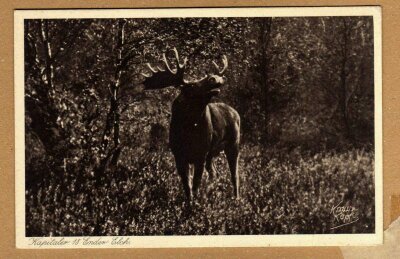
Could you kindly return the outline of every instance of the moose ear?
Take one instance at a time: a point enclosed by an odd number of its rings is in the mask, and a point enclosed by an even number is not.
[[[217,83],[217,79],[213,76],[211,76],[209,80],[210,83]]]

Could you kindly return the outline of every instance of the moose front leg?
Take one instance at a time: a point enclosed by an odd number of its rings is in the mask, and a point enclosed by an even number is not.
[[[201,183],[202,177],[205,167],[205,163],[206,162],[202,161],[194,164],[194,168],[193,185],[193,193],[196,194],[197,194],[198,189]]]
[[[228,147],[225,149],[225,153],[228,161],[229,169],[230,167],[231,179],[233,185],[234,193],[234,194],[236,198],[239,198],[239,180],[238,167],[239,153],[239,149],[237,145],[233,145],[235,146]]]
[[[205,166],[209,176],[210,180],[212,180],[216,174],[216,170],[214,165],[213,162],[213,158],[211,154],[208,154],[207,158],[206,159],[206,166]]]
[[[189,163],[176,159],[176,164],[178,173],[180,176],[185,194],[187,199],[190,201],[192,196],[192,192],[189,180]]]

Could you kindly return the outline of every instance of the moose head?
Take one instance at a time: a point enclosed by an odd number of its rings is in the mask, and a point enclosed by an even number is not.
[[[198,190],[205,167],[211,179],[216,172],[213,160],[221,151],[225,152],[231,172],[231,179],[233,184],[235,197],[239,196],[238,158],[239,154],[240,126],[240,118],[237,112],[231,107],[223,103],[212,103],[210,99],[220,93],[220,89],[227,80],[224,74],[228,66],[228,58],[224,55],[222,61],[223,65],[222,69],[213,61],[217,73],[209,74],[197,80],[189,81],[184,79],[188,59],[180,60],[178,52],[174,47],[175,59],[174,69],[169,63],[164,52],[162,59],[163,67],[147,65],[151,73],[142,75],[146,78],[143,83],[146,90],[159,89],[172,86],[179,89],[180,93],[173,103],[169,137],[170,147],[175,158],[177,170],[181,178],[186,197],[190,200],[193,194]],[[193,186],[189,181],[189,165],[194,165]]]
[[[223,63],[224,67],[221,69],[213,60],[213,63],[216,69],[217,73],[213,74],[209,74],[197,80],[188,81],[184,79],[185,72],[187,64],[187,57],[181,63],[178,52],[176,48],[173,49],[175,56],[175,68],[173,69],[167,60],[165,53],[163,55],[162,61],[164,65],[164,68],[157,66],[153,68],[149,63],[146,64],[151,72],[151,75],[142,74],[145,78],[144,85],[147,90],[165,88],[163,87],[173,86],[180,89],[183,95],[184,95],[188,98],[202,98],[206,99],[219,94],[221,85],[224,85],[227,80],[225,76],[223,75],[228,66],[228,61],[225,55],[223,57]]]

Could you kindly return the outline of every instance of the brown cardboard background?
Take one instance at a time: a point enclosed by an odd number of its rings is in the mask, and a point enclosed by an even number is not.
[[[390,221],[392,222],[396,220],[400,215],[400,195],[392,195],[390,198]]]
[[[235,258],[239,257],[298,258],[342,258],[340,249],[336,247],[300,248],[244,248],[174,249],[94,249],[86,250],[82,249],[58,250],[16,250],[15,245],[15,211],[14,154],[13,61],[13,9],[90,8],[129,8],[138,7],[231,6],[305,6],[378,5],[382,6],[382,28],[383,42],[382,46],[383,70],[383,129],[384,201],[384,225],[385,229],[390,223],[391,216],[390,209],[390,195],[400,194],[400,177],[399,173],[400,165],[400,149],[398,145],[400,141],[400,135],[397,131],[400,127],[400,87],[396,85],[400,80],[400,1],[392,0],[335,0],[327,1],[307,0],[290,0],[249,1],[227,0],[196,0],[192,1],[178,0],[163,1],[159,0],[138,0],[134,1],[120,0],[109,1],[105,0],[92,1],[72,0],[35,0],[18,0],[14,1],[0,0],[0,105],[0,200],[0,257],[21,258],[79,257],[90,258],[99,257],[103,258],[126,257],[164,257],[168,258],[187,257],[200,257],[204,258],[221,257]]]

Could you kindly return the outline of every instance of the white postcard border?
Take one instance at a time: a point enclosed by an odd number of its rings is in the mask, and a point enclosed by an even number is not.
[[[15,119],[15,194],[16,244],[17,248],[153,248],[182,247],[257,247],[280,246],[335,246],[358,245],[372,245],[383,244],[383,194],[382,121],[382,47],[381,8],[377,6],[361,7],[273,7],[269,8],[257,7],[235,8],[186,8],[110,9],[38,10],[15,10],[14,15],[14,77]],[[374,65],[375,99],[375,234],[340,234],[252,235],[188,236],[137,236],[115,237],[110,236],[94,237],[43,237],[33,238],[25,236],[25,170],[24,85],[24,19],[105,18],[140,18],[183,17],[305,17],[309,16],[373,16],[374,22]]]

